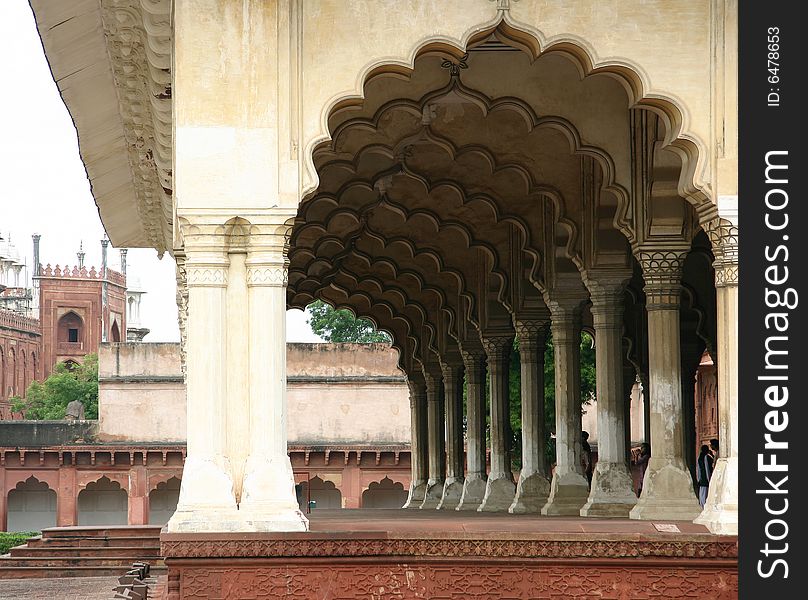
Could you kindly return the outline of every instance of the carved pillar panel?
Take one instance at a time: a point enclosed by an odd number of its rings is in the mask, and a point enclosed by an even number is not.
[[[692,520],[699,514],[700,508],[693,489],[692,480],[684,459],[685,446],[683,426],[679,311],[681,290],[681,272],[686,250],[646,250],[638,253],[638,258],[643,270],[648,318],[651,457],[644,478],[642,494],[636,506],[631,510],[630,517],[636,519],[675,519]]]
[[[552,320],[551,324],[554,348],[555,366],[556,461],[556,465],[552,480],[549,498],[542,510],[543,515],[579,515],[581,507],[586,503],[589,490],[582,466],[580,372],[581,307],[584,297],[582,290],[577,293],[564,294],[560,292],[547,300]]]
[[[478,510],[482,512],[502,512],[507,510],[513,502],[515,487],[511,465],[510,446],[511,438],[509,384],[509,371],[510,357],[514,338],[512,334],[481,337],[481,341],[486,352],[489,372],[491,415],[491,464],[484,498]]]
[[[703,511],[696,521],[707,526],[714,533],[736,535],[738,530],[738,303],[738,226],[725,219],[716,219],[708,228],[715,255],[715,274],[717,301],[718,344],[717,353],[719,429],[719,457],[712,477],[707,501]]]
[[[185,376],[186,368],[187,313],[188,307],[188,295],[187,278],[185,266],[185,254],[184,250],[176,250],[174,256],[176,264],[176,302],[178,310],[178,324],[180,336],[180,347],[181,371]]]
[[[463,374],[464,368],[462,363],[448,362],[441,362],[445,398],[446,420],[446,448],[447,468],[442,499],[437,509],[455,509],[459,503],[463,491],[464,477],[463,400],[464,383]]]
[[[484,497],[487,479],[486,452],[486,357],[481,347],[464,343],[461,352],[465,369],[467,405],[467,469],[462,496],[456,510],[477,510]]]
[[[445,405],[444,388],[440,368],[436,364],[424,367],[424,378],[426,383],[427,403],[429,463],[429,476],[424,500],[419,508],[425,509],[436,509],[441,501],[445,481],[446,465],[445,440]]]
[[[626,517],[637,501],[627,462],[626,431],[630,426],[625,417],[626,398],[623,380],[623,281],[610,282],[589,282],[595,331],[598,440],[598,461],[594,471],[588,501],[581,510],[581,516],[615,516]]]
[[[426,384],[420,374],[408,374],[409,393],[411,416],[411,482],[408,497],[403,508],[419,508],[424,500],[428,478],[428,444],[427,401]]]
[[[509,509],[510,513],[539,513],[549,497],[550,486],[545,449],[544,359],[547,320],[515,320],[515,326],[519,343],[521,382],[522,461],[522,467],[517,485],[515,498]]]

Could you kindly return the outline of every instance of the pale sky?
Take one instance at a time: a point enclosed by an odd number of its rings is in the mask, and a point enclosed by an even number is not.
[[[3,89],[0,95],[0,114],[3,118],[0,136],[0,237],[11,240],[30,266],[32,262],[32,233],[41,233],[40,259],[43,264],[77,264],[76,251],[83,240],[86,265],[99,266],[101,261],[101,240],[104,232],[78,150],[76,130],[49,71],[30,7],[26,0],[1,0],[0,5],[0,70],[3,74]],[[129,249],[127,260],[129,275],[138,277],[145,292],[141,309],[141,324],[151,329],[145,342],[179,341],[175,300],[175,267],[173,259],[167,254],[159,261],[154,249]],[[307,317],[301,310],[287,311],[287,340],[297,342],[321,341],[306,323]],[[109,255],[111,268],[119,268],[119,252],[112,248]]]

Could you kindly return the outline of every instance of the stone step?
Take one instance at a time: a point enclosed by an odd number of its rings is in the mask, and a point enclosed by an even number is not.
[[[118,577],[126,572],[119,566],[75,566],[66,570],[64,567],[37,567],[15,566],[1,566],[7,564],[0,559],[0,579],[46,578],[67,577]],[[154,576],[165,574],[167,570],[163,565],[151,566],[150,573]]]
[[[159,536],[136,536],[123,538],[72,536],[63,536],[47,538],[38,537],[28,539],[27,543],[29,547],[95,547],[146,546],[159,546]]]
[[[14,567],[58,567],[66,570],[78,567],[116,567],[121,574],[136,561],[143,561],[155,566],[164,564],[159,556],[150,555],[148,556],[127,557],[113,556],[71,557],[60,556],[8,558],[0,562],[0,566],[5,568]]]
[[[47,528],[42,531],[42,538],[85,537],[125,538],[132,537],[148,537],[159,538],[161,527],[156,525],[146,526],[80,526]]]
[[[160,556],[160,544],[137,546],[114,546],[110,547],[98,546],[56,546],[52,545],[46,546],[33,546],[29,544],[12,548],[10,552],[11,558],[22,558],[27,557],[34,558],[46,556],[61,557],[78,557],[111,556],[129,558],[143,556]]]

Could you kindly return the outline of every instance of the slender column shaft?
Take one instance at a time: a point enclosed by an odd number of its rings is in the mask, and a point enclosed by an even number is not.
[[[598,286],[591,293],[593,319],[595,328],[598,443],[598,461],[593,474],[590,493],[587,503],[581,510],[581,516],[620,516],[625,518],[637,501],[632,486],[632,480],[627,463],[625,405],[623,378],[622,338],[623,321],[622,284],[603,289]]]
[[[280,248],[263,247],[256,244],[250,251],[246,261],[246,278],[248,291],[249,345],[248,359],[244,365],[233,365],[234,369],[247,369],[249,385],[249,425],[241,429],[249,438],[249,455],[246,461],[242,497],[240,508],[244,518],[251,522],[251,529],[265,531],[290,531],[307,529],[307,520],[299,510],[294,489],[294,476],[287,452],[286,417],[286,297],[287,267],[286,260]]]
[[[462,496],[456,510],[477,510],[484,497],[487,479],[486,466],[486,358],[483,351],[464,348],[462,354],[465,369],[466,389],[467,423],[467,469]]]
[[[737,535],[738,529],[738,314],[738,257],[737,253],[738,229],[722,218],[711,233],[714,249],[719,255],[716,261],[717,329],[718,347],[717,357],[719,429],[719,455],[710,484],[708,498],[703,511],[696,522],[707,526],[713,533]]]
[[[429,451],[428,461],[429,465],[429,476],[425,497],[421,509],[433,509],[437,507],[442,497],[446,470],[445,435],[445,415],[443,382],[439,371],[430,373],[425,370],[424,375],[427,393],[427,408]]]
[[[694,493],[691,476],[684,459],[685,450],[682,408],[680,329],[679,317],[681,266],[685,252],[641,256],[646,282],[645,289],[648,313],[651,456],[645,475],[640,499],[629,515],[635,519],[658,519],[662,518],[692,520],[700,513],[700,507]]]
[[[514,500],[509,509],[510,513],[539,513],[546,502],[549,494],[549,483],[545,449],[544,396],[544,359],[546,322],[537,321],[516,321],[516,328],[519,340],[520,358],[521,392],[522,452],[522,466]]]
[[[552,312],[552,329],[555,363],[556,465],[552,480],[548,501],[542,509],[542,515],[578,515],[588,496],[588,482],[583,472],[582,465],[580,375],[580,334],[581,330],[580,299],[574,302],[561,304],[554,302],[549,304]]]
[[[424,499],[428,477],[428,449],[427,426],[427,407],[426,388],[423,379],[412,377],[409,381],[411,420],[411,483],[408,497],[403,508],[419,508]]]
[[[186,336],[187,454],[177,511],[168,524],[169,531],[216,530],[221,528],[211,521],[215,519],[232,521],[236,519],[236,504],[229,462],[226,458],[226,344],[220,342],[226,339],[226,290],[228,282],[228,259],[222,248],[217,248],[215,240],[206,240],[207,248],[198,249],[187,247],[185,267],[188,291]],[[212,345],[211,340],[219,340]]]
[[[442,363],[443,382],[445,397],[446,421],[446,449],[447,467],[443,493],[438,509],[455,509],[460,501],[463,489],[464,475],[463,428],[462,426],[463,408],[463,363],[457,364]]]
[[[512,335],[482,338],[488,361],[491,410],[491,464],[484,499],[477,511],[498,512],[507,510],[512,503],[515,492],[515,487],[511,465],[510,446],[511,437],[509,385],[509,364],[513,339]]]

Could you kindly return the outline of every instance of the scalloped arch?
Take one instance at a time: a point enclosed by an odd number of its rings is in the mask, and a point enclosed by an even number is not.
[[[460,38],[437,35],[428,36],[415,42],[407,56],[381,58],[369,61],[357,75],[353,90],[336,93],[321,109],[318,132],[304,143],[304,172],[307,181],[302,188],[301,199],[305,199],[317,190],[319,178],[313,159],[315,148],[332,138],[328,123],[330,115],[335,111],[351,105],[362,105],[366,83],[379,75],[388,74],[406,78],[414,71],[417,58],[428,53],[441,52],[459,58],[472,46],[493,34],[501,41],[528,53],[533,61],[543,54],[555,52],[570,58],[578,68],[582,78],[595,74],[603,74],[614,78],[623,86],[630,106],[652,111],[661,118],[666,128],[665,145],[681,156],[682,168],[678,183],[679,193],[695,206],[703,222],[715,216],[716,209],[710,199],[710,192],[701,175],[706,169],[708,153],[705,142],[692,132],[689,125],[691,118],[683,100],[673,93],[654,89],[648,75],[639,63],[627,57],[601,58],[598,52],[586,39],[573,34],[546,36],[539,28],[515,21],[507,11],[501,11],[493,19],[467,29]]]

